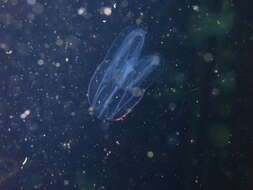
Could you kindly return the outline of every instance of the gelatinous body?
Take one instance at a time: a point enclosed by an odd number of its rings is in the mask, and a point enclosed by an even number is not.
[[[147,89],[150,83],[151,75],[157,68],[160,62],[160,58],[158,54],[141,57],[141,52],[143,48],[145,39],[146,32],[142,28],[137,28],[130,31],[124,36],[125,33],[121,34],[118,38],[115,39],[111,47],[108,51],[103,61],[97,68],[90,81],[88,91],[88,99],[90,106],[90,111],[96,115],[99,119],[106,120],[121,120],[135,107],[142,98],[146,89]]]

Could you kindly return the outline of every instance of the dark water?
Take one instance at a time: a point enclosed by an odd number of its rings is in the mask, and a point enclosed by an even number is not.
[[[148,189],[166,190],[170,189],[177,190],[201,189],[205,190],[222,189],[248,190],[253,188],[252,114],[253,82],[252,78],[253,28],[252,2],[248,0],[241,1],[225,0],[216,1],[170,0],[131,1],[127,0],[94,1],[74,0],[1,0],[0,5],[0,190],[28,190],[33,189],[56,190],[137,190]],[[90,79],[97,66],[101,63],[112,42],[123,29],[136,25],[148,31],[143,54],[148,55],[158,51],[162,56],[162,66],[158,75],[136,108],[122,121],[113,122],[108,125],[98,120],[89,111],[89,104],[86,96]]]

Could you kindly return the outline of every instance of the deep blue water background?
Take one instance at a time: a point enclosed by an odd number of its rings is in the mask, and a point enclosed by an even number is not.
[[[252,57],[252,14],[249,8],[253,4],[249,1],[239,3],[225,0],[221,1],[158,0],[146,1],[109,1],[55,0],[20,1],[10,0],[0,2],[0,164],[0,189],[7,190],[36,189],[53,190],[57,189],[68,190],[105,189],[109,190],[152,189],[164,190],[171,189],[179,190],[190,189],[252,189],[252,152],[251,147],[252,89],[250,61]],[[103,59],[114,38],[125,28],[134,25],[139,25],[147,30],[148,34],[143,54],[158,52],[163,56],[163,66],[159,75],[135,110],[123,121],[115,122],[107,126],[88,113],[89,106],[86,95],[90,77]],[[107,16],[100,13],[100,8],[105,7],[112,7],[112,14]],[[86,8],[87,14],[77,15],[78,8]],[[23,120],[21,114],[30,109],[30,114]]]

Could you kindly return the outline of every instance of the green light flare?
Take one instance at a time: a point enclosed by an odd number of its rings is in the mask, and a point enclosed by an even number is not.
[[[228,72],[223,75],[220,85],[222,89],[225,93],[228,93],[233,92],[236,86],[235,74],[232,70],[231,72]]]
[[[230,138],[231,140],[231,135],[230,131],[226,125],[222,124],[215,124],[209,127],[208,132],[209,139],[212,145],[216,147],[224,148],[225,147],[231,143]]]
[[[202,9],[200,9],[200,11],[196,13],[191,17],[190,24],[190,28],[189,35],[190,35],[192,39],[192,43],[198,46],[205,40],[211,37],[215,37],[227,35],[231,30],[233,28],[234,20],[234,13],[232,12],[227,12],[218,14],[210,13],[206,10]]]
[[[75,181],[76,185],[82,190],[92,190],[96,189],[94,188],[94,184],[92,180],[87,179],[87,177],[81,173],[77,173]]]

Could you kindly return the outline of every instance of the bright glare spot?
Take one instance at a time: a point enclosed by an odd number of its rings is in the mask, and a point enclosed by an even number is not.
[[[117,139],[116,144],[119,145],[120,145],[120,143]]]
[[[101,12],[100,10],[101,14],[107,15],[105,16],[110,16],[112,13],[112,8],[110,7],[105,7],[101,8]]]
[[[154,154],[152,151],[148,151],[147,154],[148,159],[149,158],[153,158]]]
[[[55,65],[56,67],[60,67],[62,65],[58,62],[56,62]]]
[[[95,110],[94,107],[93,108],[92,106],[88,108],[88,111],[90,115],[93,115]]]
[[[199,6],[195,5],[194,6],[193,4],[192,9],[197,12],[199,11]]]
[[[32,110],[25,110],[25,112],[20,115],[21,120],[22,119],[26,119],[25,118],[30,115],[31,111]]]
[[[80,15],[84,15],[88,12],[87,11],[84,7],[80,7],[82,8],[79,8],[77,12],[79,16]]]
[[[7,50],[5,53],[8,55],[12,54],[14,52],[11,50]]]
[[[44,60],[40,59],[37,61],[37,64],[41,66],[42,65],[44,64]]]
[[[25,165],[27,162],[28,158],[26,156],[25,159],[22,163],[22,165]]]

